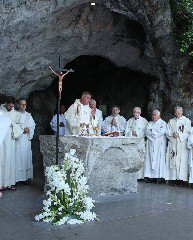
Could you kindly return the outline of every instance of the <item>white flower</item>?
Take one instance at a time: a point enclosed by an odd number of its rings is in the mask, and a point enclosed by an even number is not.
[[[94,206],[94,202],[91,197],[86,197],[89,188],[87,184],[87,179],[84,175],[84,166],[83,162],[78,159],[75,155],[76,151],[75,149],[71,149],[68,153],[65,154],[64,164],[62,166],[54,165],[47,167],[45,173],[49,188],[46,194],[48,199],[43,201],[43,212],[35,217],[35,220],[38,221],[42,220],[45,222],[50,222],[57,221],[55,224],[59,225],[67,223],[72,224],[78,224],[82,223],[86,221],[92,221],[96,218],[96,214],[90,211]],[[61,214],[67,214],[73,208],[72,215],[77,217],[75,219],[69,216],[62,217]],[[76,208],[75,202],[79,202],[83,209]],[[70,183],[66,175],[70,173],[69,177],[70,179]],[[65,212],[66,207],[68,207],[67,212]],[[58,217],[62,219],[58,221]],[[54,208],[50,208],[54,205]],[[71,186],[76,186],[72,188]]]

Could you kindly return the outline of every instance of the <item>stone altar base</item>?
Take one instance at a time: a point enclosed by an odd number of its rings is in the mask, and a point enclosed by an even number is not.
[[[89,196],[117,194],[121,194],[131,192],[137,192],[137,173],[144,164],[144,156],[145,150],[144,141],[135,138],[117,137],[91,137],[69,136],[60,137],[59,144],[59,163],[60,165],[63,161],[65,153],[72,149],[76,149],[76,156],[83,161],[85,168],[85,175],[88,179],[89,189]],[[40,147],[43,158],[44,169],[48,166],[55,164],[55,148],[56,136],[42,136],[40,138]]]

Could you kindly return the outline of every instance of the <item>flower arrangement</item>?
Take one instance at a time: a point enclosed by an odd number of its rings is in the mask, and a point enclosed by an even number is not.
[[[35,220],[38,221],[42,220],[45,222],[50,222],[56,225],[59,225],[67,223],[70,224],[78,224],[82,223],[96,219],[96,214],[90,211],[94,206],[92,198],[86,196],[89,188],[87,184],[87,178],[83,175],[84,171],[84,165],[75,155],[76,150],[71,148],[70,152],[65,154],[64,162],[62,166],[57,165],[53,165],[46,168],[46,176],[49,188],[46,194],[47,195],[47,199],[43,201],[43,212],[40,214],[35,216]]]

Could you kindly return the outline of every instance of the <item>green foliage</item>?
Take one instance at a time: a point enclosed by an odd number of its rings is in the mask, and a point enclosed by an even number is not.
[[[170,2],[173,18],[176,25],[176,34],[177,42],[181,52],[188,52],[192,57],[193,55],[193,0],[170,0]]]

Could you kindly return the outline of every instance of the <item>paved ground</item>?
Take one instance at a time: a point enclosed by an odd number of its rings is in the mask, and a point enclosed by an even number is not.
[[[33,217],[41,211],[43,195],[40,191],[30,186],[25,186],[19,187],[17,191],[13,192],[9,191],[4,192],[4,196],[0,201],[0,240],[60,240],[110,240],[193,240],[193,189],[188,187],[180,188],[176,186],[172,187],[165,184],[159,185],[153,184],[139,183],[138,194],[130,194],[119,196],[112,196],[99,198],[94,211],[98,214],[99,221],[77,225],[73,225],[54,226],[50,224],[38,223],[34,221]]]

